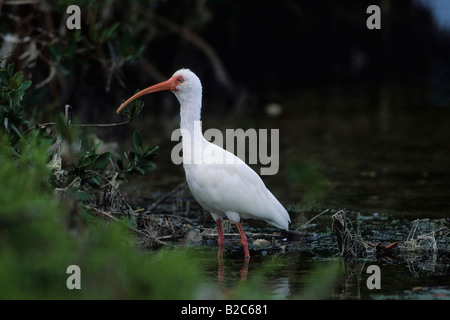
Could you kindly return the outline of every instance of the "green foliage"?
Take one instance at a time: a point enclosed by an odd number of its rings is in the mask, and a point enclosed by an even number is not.
[[[51,277],[50,273],[46,266],[55,260],[55,253],[62,256],[67,250],[67,235],[58,223],[61,218],[58,214],[63,208],[52,193],[52,189],[48,181],[50,171],[47,166],[47,150],[48,146],[37,139],[35,135],[28,137],[20,142],[23,152],[23,156],[17,157],[9,147],[7,138],[4,134],[0,134],[0,182],[2,180],[0,196],[0,270],[1,298],[38,297]]]
[[[131,173],[137,175],[142,175],[147,174],[155,169],[155,165],[151,161],[155,155],[155,151],[159,148],[157,147],[150,150],[148,146],[143,146],[143,142],[142,137],[140,132],[136,130],[133,135],[133,144],[136,151],[124,152],[124,158],[126,162],[122,160],[121,156],[117,154],[115,155],[117,164],[123,176],[126,173]]]
[[[109,152],[98,155],[94,151],[90,151],[81,156],[77,161],[78,162],[73,169],[69,174],[73,172],[77,176],[81,178],[81,184],[88,183],[93,187],[99,187],[102,181],[101,177],[97,176],[92,176],[88,174],[91,171],[103,170],[108,163],[111,158],[111,153]]]
[[[94,190],[100,190],[108,165],[113,159],[110,152],[96,153],[100,144],[89,148],[87,143],[80,143],[83,139],[79,132],[59,118],[55,124],[58,139],[47,136],[41,129],[28,130],[21,102],[30,82],[24,81],[21,73],[14,73],[11,65],[5,70],[1,68],[1,120],[9,119],[0,131],[0,220],[0,299],[174,299],[193,299],[199,276],[194,257],[178,251],[161,251],[152,255],[143,254],[136,246],[124,240],[130,237],[125,224],[106,224],[100,220],[93,219],[80,204],[70,207],[67,202],[57,198],[54,187],[72,187],[79,202],[91,200]],[[143,145],[143,139],[139,132],[134,132],[135,151],[126,154],[129,161],[122,166],[130,173],[143,174],[153,170],[152,158],[155,150]],[[71,264],[81,267],[81,290],[68,290],[65,282],[69,276],[66,271]],[[73,226],[69,223],[80,215],[88,216],[89,222],[70,231]],[[49,160],[61,159],[62,165],[49,165]],[[76,180],[80,182],[75,186],[71,183]],[[81,145],[78,151],[73,145]],[[69,158],[62,162],[61,157]]]
[[[22,135],[21,131],[27,129],[28,121],[24,116],[24,110],[21,102],[26,90],[31,86],[31,80],[23,81],[23,74],[21,71],[14,73],[14,64],[10,64],[6,69],[0,68],[0,126],[4,132],[8,135],[9,144],[13,147],[15,147]]]
[[[121,110],[120,114],[125,116],[126,117],[131,121],[134,117],[140,113],[143,108],[144,104],[139,97],[138,99],[134,100],[123,109]]]
[[[117,192],[116,188],[120,182],[127,181],[127,176],[134,175],[144,175],[153,171],[156,167],[152,161],[156,154],[157,146],[150,150],[149,146],[144,146],[142,137],[139,131],[135,131],[133,142],[135,151],[124,152],[124,160],[118,153],[113,156],[111,152],[98,153],[99,148],[103,142],[101,141],[94,146],[90,145],[85,136],[81,133],[75,133],[72,126],[62,123],[58,124],[58,130],[66,143],[64,143],[63,158],[73,158],[73,161],[67,161],[63,162],[62,167],[56,167],[51,178],[52,184],[58,188],[65,188],[70,187],[75,193],[77,199],[83,202],[102,197],[104,193]],[[77,151],[69,141],[77,141],[82,142],[74,145],[79,146]],[[107,204],[102,203],[103,207]],[[113,184],[111,180],[115,181]]]
[[[333,290],[342,272],[341,267],[339,260],[316,263],[311,272],[305,279],[305,287],[301,293],[295,298],[298,299],[303,299],[310,300],[317,299],[331,299]]]
[[[139,131],[134,132],[133,141],[135,151],[125,152],[123,161],[120,155],[112,156],[111,152],[96,153],[101,142],[94,146],[89,145],[84,132],[75,129],[73,125],[67,124],[65,119],[58,117],[54,123],[57,135],[57,139],[45,133],[45,126],[34,129],[28,129],[29,120],[26,118],[22,101],[26,91],[31,86],[31,81],[23,81],[23,72],[14,72],[14,64],[10,64],[6,69],[0,69],[0,121],[4,124],[1,126],[0,132],[5,133],[8,138],[8,144],[17,157],[27,156],[26,151],[20,149],[25,145],[20,141],[28,134],[38,135],[41,140],[56,141],[50,150],[47,157],[54,159],[52,165],[53,171],[50,180],[55,188],[66,188],[70,186],[76,193],[77,198],[83,202],[93,198],[89,195],[99,193],[104,184],[108,184],[111,177],[107,172],[108,163],[112,163],[114,174],[118,168],[117,176],[119,180],[126,180],[126,175],[132,174],[139,175],[147,174],[154,170],[156,166],[150,161],[154,158],[157,147],[150,150],[149,146],[144,146],[142,137]],[[138,101],[133,103],[130,110],[127,109],[130,121],[142,108],[142,103]],[[112,161],[116,159],[116,166]]]
[[[0,299],[144,299],[193,298],[196,281],[199,277],[194,258],[182,252],[170,252],[162,251],[153,255],[145,255],[132,245],[123,241],[130,236],[121,224],[107,224],[98,220],[90,221],[83,231],[75,236],[68,232],[65,222],[69,213],[55,196],[49,181],[51,173],[47,166],[47,151],[49,144],[40,140],[37,134],[33,134],[21,140],[22,156],[17,157],[8,146],[7,137],[1,133],[0,138],[0,212],[0,284]],[[76,264],[81,268],[81,290],[68,290],[65,282],[69,276],[66,272],[67,266]]]
[[[118,153],[113,155],[109,151],[101,153],[97,152],[103,142],[101,141],[94,146],[89,143],[87,137],[80,133],[74,133],[73,127],[60,130],[80,143],[63,144],[61,153],[56,155],[61,158],[72,158],[74,161],[63,161],[62,166],[55,166],[53,172],[51,179],[53,185],[57,188],[70,189],[75,192],[76,199],[87,204],[88,200],[96,206],[100,205],[109,209],[120,213],[129,212],[130,208],[126,203],[118,203],[117,200],[122,198],[118,193],[117,189],[120,183],[126,181],[128,176],[133,175],[144,175],[153,171],[156,167],[152,161],[155,156],[155,152],[159,147],[151,149],[147,146],[143,145],[142,137],[139,131],[135,131],[134,136],[134,141],[135,151],[124,152],[124,161]],[[71,127],[70,125],[62,124],[66,127]]]
[[[195,292],[200,276],[195,257],[184,252],[163,250],[147,255],[130,245],[125,244],[123,240],[129,236],[124,228],[118,224],[108,225],[94,221],[89,227],[83,238],[84,243],[77,241],[76,246],[77,252],[72,254],[70,263],[78,265],[82,271],[82,277],[81,290],[70,291],[64,288],[60,290],[69,298],[94,299],[195,299]],[[64,275],[63,284],[68,275]]]
[[[45,48],[49,55],[52,63],[58,71],[64,74],[68,74],[73,67],[85,65],[87,59],[99,60],[107,70],[110,59],[115,60],[117,67],[127,61],[136,60],[140,55],[146,46],[133,39],[135,35],[127,28],[122,26],[117,19],[104,13],[111,10],[123,13],[129,6],[119,7],[123,6],[120,2],[112,1],[78,1],[76,4],[80,7],[81,11],[87,13],[83,17],[81,29],[65,32],[60,36],[52,39],[46,43]],[[58,13],[59,18],[66,19],[68,15],[61,15],[60,13],[65,12],[68,6],[74,3],[71,1],[47,1],[45,8],[46,12],[53,12]],[[113,71],[117,73],[118,69]]]
[[[18,157],[16,152],[10,148],[7,134],[0,134],[0,177],[2,192],[0,192],[0,208],[2,215],[7,214],[12,218],[16,219],[18,212],[24,213],[22,203],[26,202],[31,203],[37,200],[40,204],[41,198],[44,202],[49,199],[43,195],[52,190],[46,178],[50,173],[47,163],[46,149],[50,146],[44,141],[40,140],[36,134],[32,135],[25,140],[20,140],[20,146],[22,150],[22,154]],[[21,172],[22,174],[16,176],[15,172]],[[30,208],[35,207],[30,204]],[[14,199],[15,201],[9,200]]]

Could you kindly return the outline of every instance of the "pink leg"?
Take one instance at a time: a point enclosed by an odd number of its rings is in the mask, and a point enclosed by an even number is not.
[[[247,239],[240,223],[236,223],[237,228],[239,232],[241,240],[240,242],[244,250],[244,251],[245,258],[250,258],[249,250],[248,246]]]
[[[224,265],[223,263],[222,256],[218,256],[218,283],[222,283],[224,281],[225,275]]]
[[[223,252],[224,240],[224,236],[221,219],[220,218],[216,220],[218,235],[218,244],[219,248],[218,252],[218,256],[221,257]]]

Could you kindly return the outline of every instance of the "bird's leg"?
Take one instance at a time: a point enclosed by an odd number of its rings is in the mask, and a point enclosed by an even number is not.
[[[225,275],[224,265],[223,261],[222,256],[218,256],[218,283],[222,283],[224,281]]]
[[[220,218],[216,220],[218,235],[218,244],[219,246],[223,246],[224,244],[224,236],[222,224],[221,218]]]
[[[216,220],[218,235],[218,245],[219,247],[218,252],[218,256],[221,257],[223,252],[224,240],[224,236],[222,224],[221,218],[220,218]]]
[[[249,250],[246,236],[244,232],[240,223],[238,222],[236,225],[240,235],[240,242],[244,250],[245,259],[246,258],[250,258]]]

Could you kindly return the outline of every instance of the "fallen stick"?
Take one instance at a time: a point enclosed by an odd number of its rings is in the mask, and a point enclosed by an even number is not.
[[[181,190],[181,189],[185,187],[186,183],[186,181],[177,186],[176,188],[169,192],[165,194],[157,200],[149,207],[147,211],[142,214],[150,213],[155,208],[164,200],[169,197]]]
[[[115,222],[120,223],[123,225],[130,231],[136,235],[139,236],[156,243],[160,245],[167,245],[171,246],[170,244],[164,243],[166,242],[159,240],[165,237],[155,237],[146,232],[131,226],[127,224],[121,220],[113,216],[110,212],[106,212],[97,208],[87,205],[82,205],[85,207],[89,210],[93,211],[96,214],[102,217]]]
[[[326,209],[326,210],[322,212],[315,216],[304,224],[299,227],[296,229],[294,230],[297,231],[301,228],[304,228],[305,227],[314,220],[318,217],[325,213],[329,211],[329,209]]]

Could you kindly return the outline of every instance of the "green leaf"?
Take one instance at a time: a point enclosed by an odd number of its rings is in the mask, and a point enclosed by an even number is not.
[[[120,170],[123,170],[124,168],[124,166],[121,158],[120,155],[116,154],[115,156],[117,164]]]
[[[99,141],[94,147],[93,149],[93,153],[96,153],[99,146],[103,144],[103,141]]]
[[[109,161],[111,157],[111,153],[109,152],[101,154],[97,157],[93,166],[93,170],[100,170],[104,168],[107,164]]]
[[[21,156],[14,148],[10,146],[9,148],[10,150],[15,156],[20,157]]]
[[[22,138],[22,136],[18,129],[17,128],[12,122],[10,125],[12,129],[16,132],[19,137]]]
[[[151,172],[155,169],[156,165],[149,161],[144,161],[140,164],[139,168],[143,170],[145,174],[147,174]]]
[[[8,79],[9,79],[7,72],[3,70],[0,70],[0,81],[4,84],[2,85],[7,86],[7,89],[11,88],[9,87],[9,83]]]
[[[31,86],[32,82],[31,80],[27,80],[27,81],[22,82],[19,87],[18,89],[22,91],[25,91],[26,90]]]
[[[78,201],[87,201],[91,199],[91,195],[88,193],[81,191],[77,191],[76,190],[75,195]]]
[[[12,63],[8,65],[7,68],[7,72],[9,75],[9,77],[13,77],[14,71],[14,67],[15,65],[16,64]]]
[[[152,153],[159,149],[159,146],[157,146],[152,149],[153,150],[148,151],[143,154],[144,158],[146,158],[150,156],[152,157],[155,155]]]
[[[92,163],[91,159],[90,159],[87,157],[83,157],[80,162],[77,166],[78,169],[85,169],[89,167]]]
[[[130,151],[127,156],[127,157],[129,161],[134,163],[136,164],[138,160],[138,156],[134,151]]]
[[[93,177],[87,181],[91,186],[95,187],[99,187],[101,185],[102,179],[102,178],[98,176],[94,176],[96,177]]]
[[[136,130],[133,135],[133,141],[134,147],[136,151],[137,154],[140,154],[142,149],[142,146],[143,142],[141,133],[137,130]]]
[[[136,115],[140,113],[143,108],[144,104],[141,100],[141,98],[138,98],[132,102],[124,108],[123,108],[119,114],[122,115],[126,116],[128,119],[132,120]],[[138,89],[135,93],[139,92],[139,90]],[[122,103],[124,102],[123,100]]]
[[[23,73],[24,72],[20,71],[16,73],[15,73],[13,77],[15,81],[19,84],[23,81]]]
[[[17,89],[19,86],[19,85],[15,79],[14,78],[10,78],[8,82],[9,83],[9,87],[13,90]]]
[[[100,37],[99,42],[102,43],[109,39],[113,39],[117,37],[117,35],[116,31],[120,25],[120,24],[121,23],[117,22],[108,30],[103,31]]]
[[[145,171],[141,168],[137,167],[133,167],[133,168],[129,170],[129,172],[137,175],[144,175],[145,173]]]

